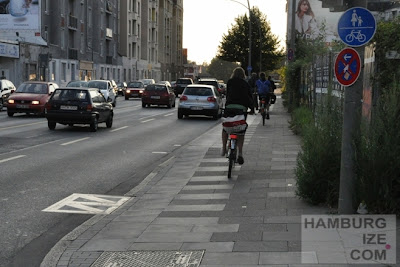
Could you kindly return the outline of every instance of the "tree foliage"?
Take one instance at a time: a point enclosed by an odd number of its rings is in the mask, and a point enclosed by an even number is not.
[[[256,7],[251,8],[251,64],[253,72],[268,71],[274,70],[280,64],[283,57],[283,49],[279,47],[279,42],[278,37],[272,34],[270,25],[266,16]],[[246,69],[249,64],[248,60],[249,50],[249,20],[247,15],[236,17],[235,21],[228,33],[223,35],[222,40],[218,48],[217,58],[232,62],[239,62],[242,68]]]
[[[230,77],[232,73],[234,68],[238,67],[237,63],[225,61],[216,57],[212,59],[210,64],[207,68],[207,72],[213,77],[217,78],[219,80],[223,80],[226,82]]]

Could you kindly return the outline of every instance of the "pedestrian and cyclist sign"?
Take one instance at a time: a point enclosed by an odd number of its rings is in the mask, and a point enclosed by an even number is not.
[[[336,58],[335,63],[335,74],[336,78],[341,85],[345,86],[349,86],[355,83],[355,82],[359,76],[361,68],[361,61],[360,57],[358,53],[355,49],[351,48],[345,48],[340,52]]]
[[[339,20],[338,25],[338,34],[340,38],[343,42],[349,46],[354,47],[358,47],[364,45],[370,41],[374,35],[376,30],[376,21],[374,17],[371,12],[367,9],[359,7],[355,7],[349,9],[343,13]]]

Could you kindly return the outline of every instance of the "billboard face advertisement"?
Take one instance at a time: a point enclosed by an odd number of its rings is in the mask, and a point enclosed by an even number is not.
[[[316,39],[320,35],[325,36],[325,41],[330,42],[334,40],[340,40],[336,30],[338,21],[340,17],[343,12],[330,12],[330,8],[322,8],[322,1],[318,0],[296,0],[295,21],[295,31],[297,35],[303,38],[310,39]]]
[[[46,45],[46,42],[40,37],[41,17],[40,0],[0,0],[0,35],[2,40],[23,41],[23,42]]]

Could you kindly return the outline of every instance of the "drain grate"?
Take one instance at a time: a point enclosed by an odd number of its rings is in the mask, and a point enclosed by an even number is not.
[[[104,267],[108,266],[117,267],[133,267],[131,266],[140,267],[198,267],[204,254],[204,250],[200,250],[198,251],[139,251],[117,252],[105,252],[101,254],[99,258],[95,261],[91,267]]]

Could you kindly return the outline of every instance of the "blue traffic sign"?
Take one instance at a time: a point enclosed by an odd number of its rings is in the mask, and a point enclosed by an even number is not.
[[[252,71],[252,67],[250,66],[248,66],[247,69],[248,72],[251,72]]]
[[[376,21],[374,17],[371,12],[367,9],[359,7],[355,7],[349,9],[343,13],[338,22],[338,26],[337,28],[340,39],[346,44],[353,47],[358,47],[364,45],[370,41],[374,35],[376,30]]]
[[[359,55],[355,49],[351,48],[344,48],[337,56],[335,62],[335,75],[339,83],[344,86],[349,86],[355,83],[359,76],[361,68],[361,60]]]

